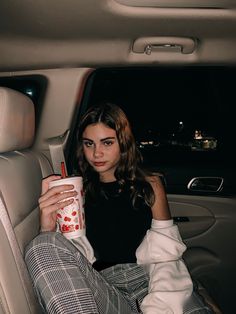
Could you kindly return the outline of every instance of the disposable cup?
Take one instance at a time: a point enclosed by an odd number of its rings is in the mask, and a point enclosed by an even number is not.
[[[85,226],[84,203],[83,182],[83,178],[80,176],[75,176],[71,177],[68,177],[52,181],[49,184],[49,188],[66,184],[70,184],[74,185],[74,190],[78,192],[74,199],[73,203],[63,208],[57,209],[57,220],[59,227],[61,233],[68,239],[73,239],[85,235],[86,230]]]

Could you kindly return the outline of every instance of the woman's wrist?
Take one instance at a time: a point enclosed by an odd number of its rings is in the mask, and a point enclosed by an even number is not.
[[[56,232],[57,230],[57,225],[56,227],[51,229],[47,228],[41,226],[40,229],[40,233],[47,232]]]
[[[163,220],[152,219],[151,226],[151,228],[164,228],[171,227],[173,224],[173,219]]]
[[[56,230],[51,230],[40,228],[40,233],[49,232],[54,232]]]

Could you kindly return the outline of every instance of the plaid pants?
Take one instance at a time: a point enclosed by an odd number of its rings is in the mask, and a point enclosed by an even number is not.
[[[26,248],[25,260],[37,295],[42,307],[46,313],[61,314],[128,314],[141,313],[139,306],[148,292],[148,284],[149,278],[143,267],[134,263],[132,264],[119,264],[97,272],[87,260],[77,249],[72,243],[59,233],[49,232],[39,234]],[[213,313],[203,302],[197,294],[193,293],[191,300],[187,303],[183,314],[200,314]]]

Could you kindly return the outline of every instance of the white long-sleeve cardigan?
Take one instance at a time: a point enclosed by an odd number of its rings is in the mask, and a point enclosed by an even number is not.
[[[184,304],[192,294],[193,286],[190,275],[182,258],[182,254],[187,249],[181,238],[177,225],[173,224],[173,220],[165,220],[161,221],[153,219],[151,227],[147,232],[142,242],[136,251],[137,263],[146,267],[150,277],[149,284],[149,292],[143,300],[141,307],[143,313],[146,314],[166,313],[182,314],[183,310]]]

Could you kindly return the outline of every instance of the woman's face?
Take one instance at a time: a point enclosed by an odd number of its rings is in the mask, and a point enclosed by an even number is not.
[[[83,148],[84,154],[88,162],[99,174],[101,181],[106,182],[114,181],[115,179],[114,173],[116,169],[120,159],[120,149],[118,141],[115,130],[109,127],[102,123],[97,123],[87,126],[85,129],[82,136]]]

